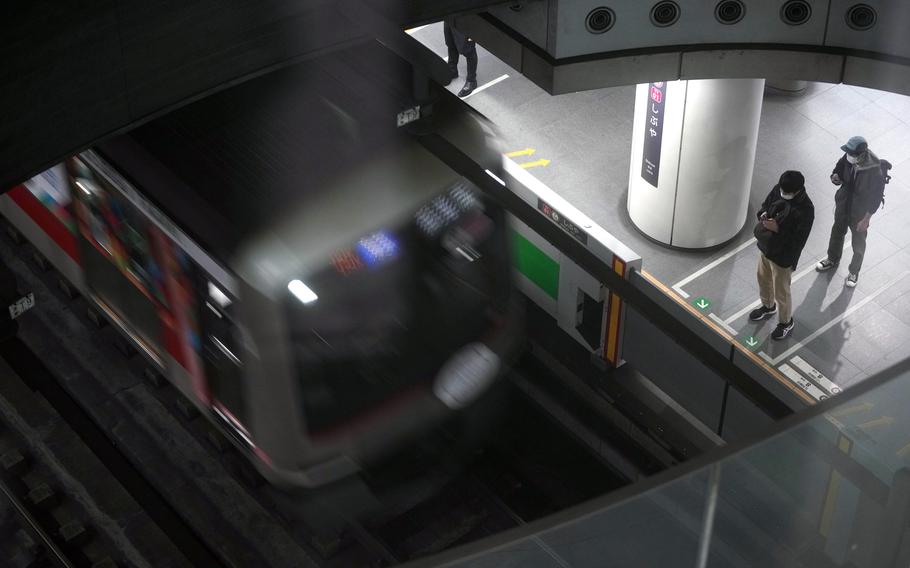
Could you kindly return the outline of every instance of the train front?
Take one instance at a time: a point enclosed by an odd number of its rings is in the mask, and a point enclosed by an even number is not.
[[[503,373],[520,342],[520,323],[512,282],[505,212],[473,185],[416,144],[404,144],[364,162],[332,186],[318,206],[311,206],[291,223],[286,222],[249,257],[256,266],[252,280],[267,281],[272,293],[244,291],[246,319],[259,341],[253,372],[288,395],[255,405],[254,427],[260,447],[268,457],[272,479],[281,484],[315,486],[349,475],[410,442],[482,398]],[[292,422],[300,436],[286,429]]]

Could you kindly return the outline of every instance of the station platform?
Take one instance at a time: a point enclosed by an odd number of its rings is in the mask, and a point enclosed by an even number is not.
[[[846,85],[811,83],[805,92],[795,95],[765,90],[750,201],[750,216],[738,236],[720,248],[699,252],[672,250],[649,240],[633,226],[626,209],[635,85],[552,96],[478,45],[478,88],[465,100],[497,125],[505,142],[504,153],[641,256],[643,268],[685,302],[690,303],[784,375],[796,377],[808,376],[834,394],[905,358],[910,337],[910,223],[910,112],[910,97]],[[796,328],[790,337],[777,343],[769,337],[777,321],[749,322],[747,313],[759,304],[756,276],[758,253],[752,233],[752,215],[780,175],[786,169],[802,170],[816,213],[815,224],[792,281]],[[872,218],[865,261],[856,289],[845,288],[849,244],[838,270],[820,274],[813,267],[825,255],[833,217],[835,188],[827,178],[847,138],[858,134],[866,137],[873,152],[894,164],[883,207]],[[447,57],[441,22],[410,30],[410,34],[443,58]],[[454,93],[464,84],[465,61],[459,64],[460,77],[448,86]]]

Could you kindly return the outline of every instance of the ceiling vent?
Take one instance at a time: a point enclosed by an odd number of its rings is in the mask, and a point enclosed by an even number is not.
[[[612,9],[605,7],[597,7],[590,11],[587,16],[585,24],[588,31],[593,34],[599,34],[604,33],[611,29],[615,22],[615,15]]]
[[[877,18],[876,10],[867,4],[856,4],[848,9],[845,16],[847,25],[851,28],[858,31],[863,31],[871,29],[875,25]]]
[[[783,4],[780,12],[780,16],[783,22],[792,26],[797,26],[805,23],[811,18],[811,6],[806,0],[789,0]]]
[[[723,0],[716,5],[715,12],[715,17],[720,24],[729,25],[735,24],[742,20],[745,15],[745,4],[740,0]]]
[[[678,4],[673,1],[662,1],[654,5],[651,10],[650,17],[652,24],[658,27],[667,27],[673,25],[678,21],[680,14],[680,9]]]

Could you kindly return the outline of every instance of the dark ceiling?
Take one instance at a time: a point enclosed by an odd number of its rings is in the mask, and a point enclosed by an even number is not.
[[[0,109],[0,190],[4,190],[103,138],[250,75],[376,36],[379,20],[390,30],[441,19],[446,14],[476,10],[500,2],[488,0],[231,0],[12,0],[4,4],[0,26]]]

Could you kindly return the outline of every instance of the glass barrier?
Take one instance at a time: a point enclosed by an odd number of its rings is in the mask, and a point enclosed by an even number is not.
[[[709,455],[684,466],[689,472],[665,472],[650,482],[653,486],[645,490],[633,486],[615,496],[608,495],[533,524],[417,562],[413,566],[513,567],[531,568],[558,567],[781,566],[856,567],[908,566],[910,562],[910,537],[906,536],[910,517],[910,359],[802,415],[780,422],[776,434],[745,448],[724,448],[711,463]]]

